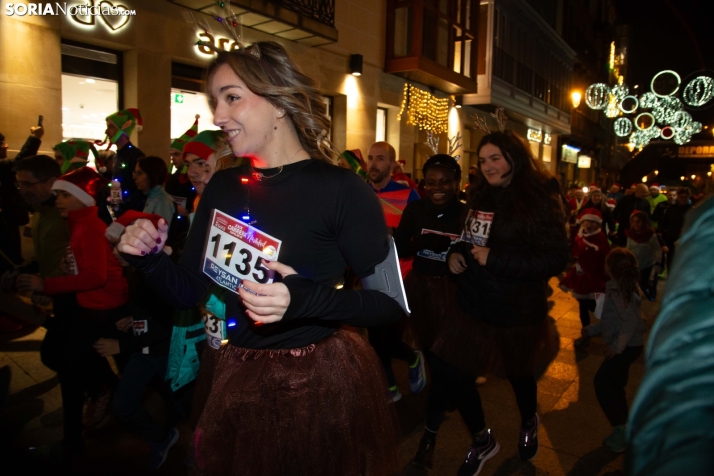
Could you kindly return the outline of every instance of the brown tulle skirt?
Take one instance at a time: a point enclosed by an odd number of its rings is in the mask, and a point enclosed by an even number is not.
[[[405,335],[405,339],[414,349],[429,350],[442,331],[450,327],[453,316],[449,305],[455,301],[457,290],[456,283],[445,276],[432,276],[424,275],[412,270],[405,279],[404,284],[411,312],[408,321],[408,331]]]
[[[189,420],[192,429],[195,429],[208,399],[212,385],[216,365],[219,359],[220,353],[220,349],[213,349],[206,342],[201,353],[199,371],[196,380],[194,391],[193,401]]]
[[[450,327],[443,332],[432,347],[432,351],[444,361],[476,377],[490,374],[500,377],[517,377],[542,374],[555,358],[559,350],[560,338],[553,319],[548,316],[533,324],[514,326],[498,326],[481,321],[465,312],[454,301],[449,307],[455,317]]]
[[[398,425],[393,405],[387,391],[386,378],[375,353],[364,339],[354,332],[340,330],[332,336],[307,347],[282,350],[254,350],[227,345],[221,348],[209,395],[194,434],[195,465],[191,474],[205,475],[276,476],[393,475],[398,473],[397,444]]]

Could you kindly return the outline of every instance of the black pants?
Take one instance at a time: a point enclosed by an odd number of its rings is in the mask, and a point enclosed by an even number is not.
[[[648,299],[651,294],[651,290],[650,277],[652,272],[653,266],[651,266],[640,270],[640,278],[639,283],[640,287],[645,294]]]
[[[390,388],[396,385],[396,381],[391,364],[391,359],[396,358],[404,361],[411,365],[415,363],[417,356],[414,350],[402,341],[399,322],[387,325],[369,328],[368,332],[369,336],[369,342],[375,350],[385,370]]]
[[[430,353],[426,353],[426,359],[430,367],[431,375],[431,384],[427,410],[427,418],[426,427],[433,432],[437,432],[442,422],[448,400],[452,400],[472,435],[486,428],[486,424],[481,401],[473,376],[447,363]],[[529,420],[535,416],[537,403],[537,385],[534,376],[508,378],[515,394],[522,421]]]
[[[596,308],[596,301],[592,299],[578,299],[579,307],[579,316],[581,321],[582,327],[587,327],[590,323],[590,312],[594,312]]]
[[[617,426],[626,424],[628,417],[628,405],[624,390],[628,380],[630,365],[642,354],[643,346],[628,347],[620,354],[604,360],[594,378],[595,393],[599,403],[609,421],[612,426]]]
[[[74,299],[74,295],[64,295],[54,299],[55,317],[48,320],[46,335],[41,348],[41,357],[43,364],[57,372],[62,394],[64,422],[64,439],[71,444],[81,442],[82,428],[82,414],[85,392],[96,392],[104,386],[114,389],[118,384],[118,378],[111,369],[107,360],[99,355],[91,346],[99,337],[118,338],[115,322],[123,316],[121,308],[104,311],[92,311],[79,307]]]

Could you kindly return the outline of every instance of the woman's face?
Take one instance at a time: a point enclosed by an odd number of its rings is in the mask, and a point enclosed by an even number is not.
[[[597,205],[601,203],[602,199],[602,193],[598,191],[591,193],[591,199],[593,203],[593,204]]]
[[[425,176],[425,190],[430,200],[436,205],[443,205],[451,201],[457,192],[458,188],[458,184],[454,178],[453,172],[440,166],[434,166],[428,170]]]
[[[278,127],[285,127],[284,123],[280,125],[279,120],[285,115],[285,111],[280,111],[264,98],[253,93],[230,67],[225,64],[217,69],[212,78],[210,85],[210,91],[216,103],[216,108],[214,112],[214,124],[228,134],[228,140],[235,155],[239,157],[256,157],[267,158],[276,137],[276,131]]]
[[[642,228],[643,224],[642,219],[637,216],[635,216],[630,219],[630,224],[632,229],[636,231],[638,231]]]
[[[509,185],[512,179],[512,173],[505,177],[503,176],[510,171],[511,167],[506,160],[502,153],[500,148],[492,144],[486,144],[479,150],[479,167],[481,172],[491,186],[498,187],[503,187]]]
[[[139,163],[137,163],[133,172],[132,176],[138,190],[145,194],[150,190],[150,183],[148,175],[140,168]]]

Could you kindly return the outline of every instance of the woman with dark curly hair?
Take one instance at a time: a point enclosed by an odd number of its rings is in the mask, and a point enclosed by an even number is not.
[[[476,182],[469,189],[468,214],[465,221],[461,241],[450,249],[447,261],[450,271],[458,276],[458,295],[453,309],[455,324],[440,336],[432,349],[436,356],[433,360],[450,379],[453,400],[463,417],[474,438],[471,449],[458,475],[474,475],[480,471],[484,462],[495,455],[500,447],[486,424],[479,395],[474,383],[476,377],[491,372],[507,376],[513,388],[522,420],[518,448],[521,459],[530,461],[538,451],[538,430],[536,370],[553,359],[558,349],[558,337],[553,322],[549,317],[546,293],[549,279],[564,270],[568,255],[564,213],[558,197],[548,185],[548,176],[541,172],[527,145],[511,131],[488,133],[479,144],[479,173]],[[428,428],[435,431],[439,423],[435,420]]]
[[[282,46],[272,42],[261,42],[236,51],[219,53],[208,72],[207,86],[215,123],[226,133],[234,155],[250,159],[249,166],[218,171],[205,188],[178,265],[161,251],[166,239],[166,225],[140,221],[128,228],[118,247],[135,266],[147,272],[164,297],[179,308],[189,308],[201,302],[212,280],[226,287],[225,322],[207,322],[206,332],[221,344],[208,397],[194,433],[195,473],[215,475],[390,475],[398,473],[393,407],[389,401],[384,373],[374,351],[359,334],[339,326],[346,324],[361,326],[383,325],[398,320],[402,311],[398,302],[369,284],[377,266],[387,259],[390,249],[382,209],[373,191],[356,174],[331,164],[333,147],[325,139],[330,124],[314,81],[301,74]],[[341,289],[347,264],[363,281],[364,290]]]

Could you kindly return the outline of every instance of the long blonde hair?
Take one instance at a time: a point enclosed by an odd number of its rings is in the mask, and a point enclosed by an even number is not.
[[[208,70],[207,82],[209,86],[218,67],[226,64],[244,82],[251,92],[262,97],[275,107],[286,111],[286,115],[293,123],[302,146],[311,156],[333,162],[333,157],[337,155],[334,147],[327,138],[327,134],[330,129],[330,123],[322,97],[313,80],[302,74],[294,63],[288,56],[282,45],[272,41],[256,43],[247,48],[228,52],[220,52]],[[216,98],[211,97],[210,85],[207,92],[212,110],[216,108]]]

